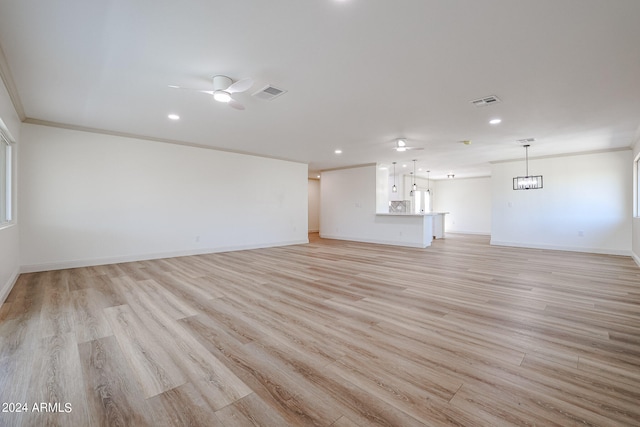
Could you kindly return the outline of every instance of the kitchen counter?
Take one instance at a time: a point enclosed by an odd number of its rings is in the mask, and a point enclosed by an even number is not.
[[[422,217],[423,221],[422,228],[422,234],[430,234],[422,240],[425,248],[431,244],[432,239],[444,238],[444,216],[450,212],[428,212],[419,214],[411,213],[376,213],[377,216],[390,217],[414,217],[418,218]],[[425,217],[430,217],[430,221]]]

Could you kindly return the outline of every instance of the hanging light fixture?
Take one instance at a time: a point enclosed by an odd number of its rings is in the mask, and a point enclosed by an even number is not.
[[[415,191],[417,190],[417,185],[415,181],[416,173],[416,161],[418,161],[414,159],[413,162],[413,181],[412,190]]]
[[[535,176],[530,176],[528,166],[528,153],[529,143],[524,145],[526,152],[526,176],[519,176],[513,178],[513,190],[518,190],[539,189],[543,188],[543,178],[541,175]]]
[[[429,176],[430,172],[428,169],[427,174],[428,186],[427,193],[430,193],[430,180]]]
[[[412,186],[412,191],[411,189],[409,195],[412,196],[414,195],[414,191]],[[414,173],[412,172],[409,173],[411,174],[409,175],[414,176]],[[414,180],[416,179],[414,178],[413,178]]]
[[[397,191],[397,187],[395,183],[396,172],[395,169],[396,162],[393,162],[393,178],[394,184],[393,182],[392,192],[396,193]]]

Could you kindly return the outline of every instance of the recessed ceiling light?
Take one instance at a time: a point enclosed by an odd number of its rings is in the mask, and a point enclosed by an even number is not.
[[[402,167],[405,168],[408,166],[405,164],[403,164]]]
[[[501,119],[495,118],[497,119],[493,119],[488,122],[493,125],[501,123]]]
[[[176,114],[169,114],[168,117],[169,119],[174,120],[179,120],[180,118],[180,116]]]
[[[342,150],[338,149],[337,149],[333,152],[336,154],[341,154],[342,152]]]
[[[321,178],[321,175],[317,175],[317,178]]]

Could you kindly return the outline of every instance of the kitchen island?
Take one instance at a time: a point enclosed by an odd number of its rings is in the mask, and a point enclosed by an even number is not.
[[[425,248],[430,246],[433,239],[444,238],[444,216],[449,212],[430,212],[417,214],[409,213],[376,213],[376,223],[383,227],[388,228],[390,233],[394,236],[395,244],[405,246],[418,247]]]

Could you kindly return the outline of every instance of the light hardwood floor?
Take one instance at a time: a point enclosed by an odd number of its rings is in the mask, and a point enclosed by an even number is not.
[[[22,275],[0,311],[0,402],[27,404],[28,413],[0,412],[1,426],[166,426],[361,426],[518,425],[597,426],[640,425],[640,268],[628,257],[623,257],[489,246],[487,237],[450,235],[423,250],[320,239],[312,234],[311,244],[111,265]],[[56,412],[33,412],[33,404],[50,403]]]

